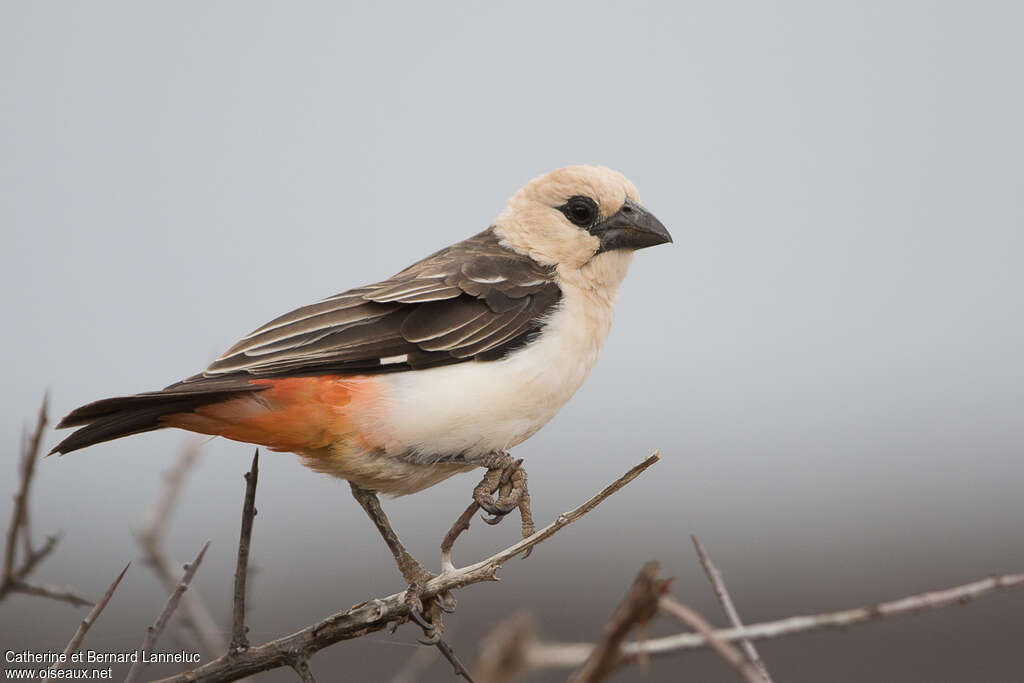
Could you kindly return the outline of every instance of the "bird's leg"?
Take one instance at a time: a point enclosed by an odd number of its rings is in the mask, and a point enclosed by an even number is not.
[[[439,639],[442,627],[439,610],[434,608],[433,604],[441,605],[436,601],[425,610],[433,617],[429,622],[424,616],[424,607],[421,597],[425,585],[433,576],[418,562],[410,555],[399,540],[382,508],[375,492],[364,489],[350,482],[353,495],[366,512],[377,528],[394,557],[399,570],[408,585],[405,601],[409,606],[412,620],[422,627],[430,639]],[[435,644],[438,640],[432,640],[426,644]]]

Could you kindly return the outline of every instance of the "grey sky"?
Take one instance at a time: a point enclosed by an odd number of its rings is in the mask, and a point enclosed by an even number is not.
[[[1024,567],[1024,418],[1024,160],[1021,5],[995,2],[784,2],[446,4],[5,2],[0,7],[0,294],[5,322],[0,501],[9,499],[18,436],[48,387],[56,414],[96,398],[157,388],[197,371],[243,334],[285,310],[381,277],[488,225],[513,190],[538,173],[569,163],[601,163],[625,172],[676,243],[639,254],[621,295],[616,323],[597,370],[559,418],[523,446],[539,522],[575,504],[657,447],[665,462],[555,544],[508,568],[504,585],[466,591],[452,624],[459,647],[471,653],[481,631],[515,604],[535,607],[552,638],[591,639],[642,561],[657,556],[687,599],[718,618],[685,534],[699,532],[734,586],[741,613],[751,620],[851,606]],[[267,454],[255,543],[254,639],[276,636],[359,600],[402,587],[383,546],[341,483],[304,470],[290,454]],[[41,463],[32,520],[39,534],[62,528],[67,536],[40,576],[97,594],[136,551],[133,539],[184,436],[169,432],[136,437]],[[956,614],[819,637],[813,649],[780,643],[763,649],[779,680],[991,680],[1009,675],[1006,639],[1024,633],[1021,596],[1009,596]],[[248,446],[212,441],[175,518],[170,550],[183,560],[214,540],[197,584],[224,618]],[[467,475],[386,506],[414,552],[434,567],[437,543],[477,480]],[[78,618],[69,608],[19,599],[0,605],[0,648],[56,646],[65,642]],[[139,565],[95,633],[96,645],[132,648],[165,597]],[[359,658],[369,679],[389,675],[408,654],[406,630],[319,656],[340,666]],[[456,558],[473,559],[515,536],[513,525],[474,530]],[[708,677],[729,675],[711,658],[674,661]]]

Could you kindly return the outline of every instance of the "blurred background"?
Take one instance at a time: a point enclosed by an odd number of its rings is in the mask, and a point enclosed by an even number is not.
[[[859,606],[1024,568],[1024,132],[1022,5],[1010,2],[377,3],[37,2],[12,0],[0,4],[0,299],[4,315],[0,501],[11,500],[20,434],[49,389],[54,417],[96,398],[158,388],[199,370],[243,334],[292,307],[390,275],[430,252],[487,227],[512,192],[536,174],[570,163],[601,163],[625,172],[676,243],[640,253],[621,292],[617,320],[600,362],[581,391],[549,426],[515,451],[529,469],[535,517],[541,525],[580,502],[657,448],[664,460],[581,522],[504,569],[502,583],[465,589],[449,625],[455,650],[472,661],[482,634],[515,609],[532,610],[546,639],[593,641],[644,560],[659,559],[678,596],[718,623],[724,621],[687,538],[696,532],[710,549],[746,622]],[[141,561],[136,538],[188,436],[168,430],[40,461],[31,516],[37,538],[61,529],[65,537],[35,578],[99,596],[127,560],[136,560],[85,647],[110,651],[136,649],[167,595]],[[389,554],[343,482],[306,471],[292,454],[263,456],[252,557],[250,637],[255,643],[283,635],[364,599],[403,589]],[[985,598],[975,605],[759,644],[776,681],[1019,681],[1024,620],[1024,591]],[[253,448],[219,439],[205,445],[167,532],[167,551],[182,563],[213,541],[194,585],[227,632],[243,482]],[[414,555],[436,568],[437,545],[479,479],[474,473],[384,506]],[[417,650],[412,626],[331,647],[310,661],[320,680],[388,681]],[[0,603],[0,649],[62,649],[85,610],[15,595]],[[680,655],[620,674],[622,680],[736,680],[713,654]],[[480,559],[516,539],[518,522],[476,524],[456,548],[457,563]],[[422,680],[452,680],[450,667],[438,661]],[[257,681],[295,680],[281,669]]]

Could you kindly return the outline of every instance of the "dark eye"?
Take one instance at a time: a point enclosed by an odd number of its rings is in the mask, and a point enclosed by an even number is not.
[[[574,196],[568,200],[568,202],[559,208],[568,219],[577,226],[584,227],[589,227],[594,223],[598,216],[598,207],[595,201],[588,197],[582,196]]]

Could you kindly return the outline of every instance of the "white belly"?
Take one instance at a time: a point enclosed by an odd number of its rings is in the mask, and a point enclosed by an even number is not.
[[[533,435],[546,424],[581,386],[596,361],[613,319],[614,296],[600,296],[565,288],[561,302],[536,340],[504,359],[487,362],[468,362],[438,368],[380,376],[385,388],[378,404],[380,411],[361,427],[374,435],[387,454],[422,463],[434,462],[441,458],[462,456],[469,460],[509,449]]]

